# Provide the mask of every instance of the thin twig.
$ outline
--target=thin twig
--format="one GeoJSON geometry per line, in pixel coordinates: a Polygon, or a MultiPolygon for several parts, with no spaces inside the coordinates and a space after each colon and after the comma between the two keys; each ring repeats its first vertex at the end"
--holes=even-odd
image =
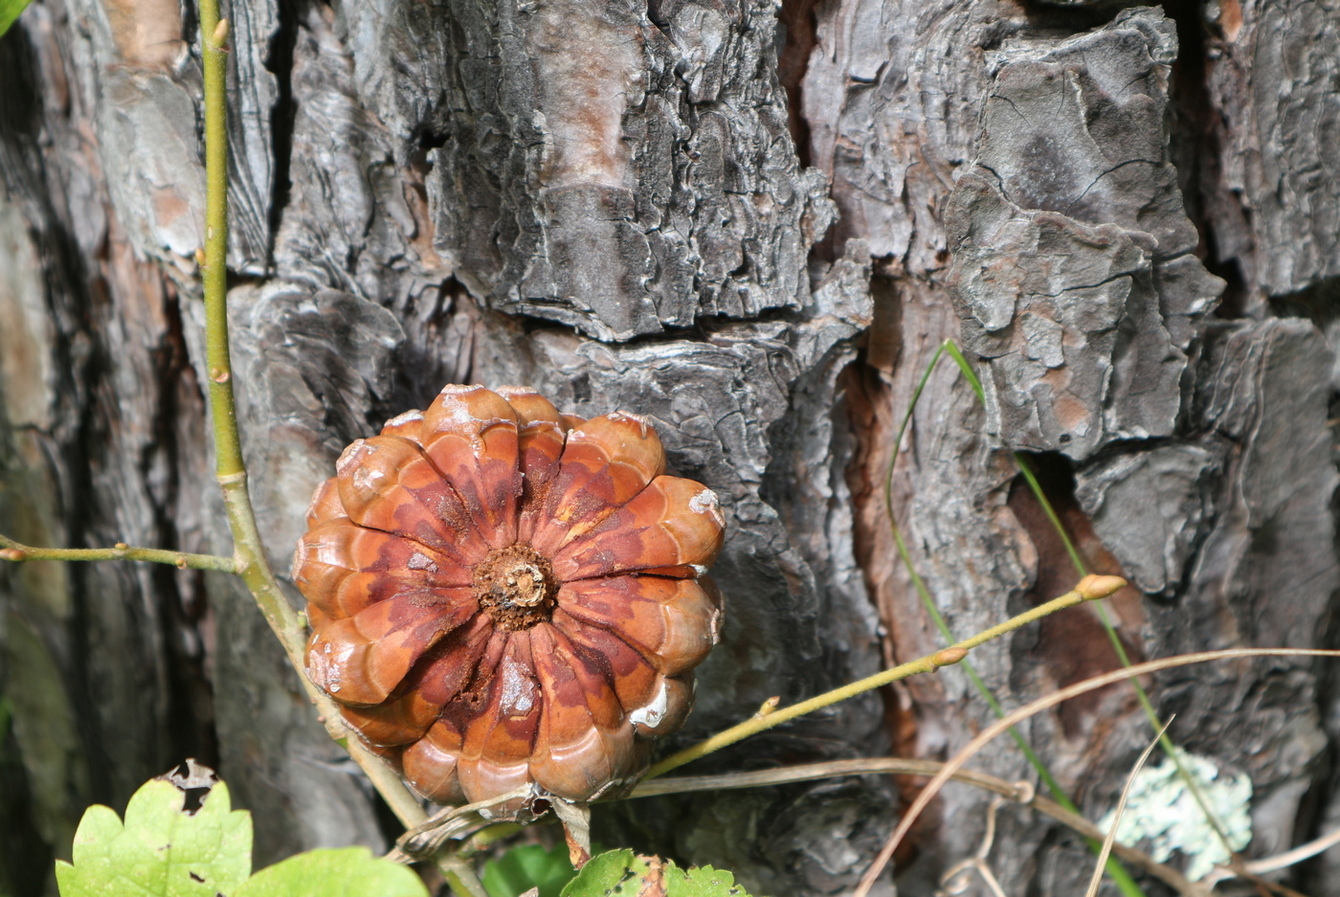
{"type": "MultiPolygon", "coordinates": [[[[421,804],[389,766],[369,750],[357,737],[349,738],[336,703],[313,685],[303,671],[306,640],[304,621],[290,605],[266,558],[247,489],[247,475],[237,426],[227,323],[227,196],[226,65],[229,23],[219,17],[218,0],[199,0],[205,96],[206,194],[206,237],[202,273],[206,314],[206,346],[211,416],[216,460],[216,473],[234,539],[239,574],[280,641],[303,686],[331,737],[343,744],[403,825],[411,829],[427,818],[421,804]]],[[[469,862],[447,854],[436,861],[453,892],[466,897],[488,897],[469,862]]]]}
{"type": "MultiPolygon", "coordinates": [[[[1263,875],[1289,867],[1324,851],[1340,843],[1340,828],[1325,835],[1285,852],[1270,857],[1244,862],[1242,866],[1243,871],[1255,875],[1263,875]]],[[[1217,867],[1215,881],[1234,877],[1238,874],[1235,870],[1217,867]]]]}
{"type": "Polygon", "coordinates": [[[946,870],[940,880],[941,888],[936,894],[956,895],[965,892],[970,882],[967,875],[968,871],[975,871],[994,897],[1005,897],[1003,890],[987,862],[996,834],[998,812],[1005,800],[998,795],[990,801],[986,816],[986,829],[975,855],[946,870]],[[962,884],[957,887],[951,887],[954,879],[962,876],[962,884]]]}
{"type": "Polygon", "coordinates": [[[83,561],[122,560],[148,562],[172,565],[184,569],[195,569],[237,573],[238,565],[236,559],[219,556],[137,547],[119,543],[110,548],[75,549],[43,548],[21,544],[0,534],[0,560],[18,562],[47,560],[68,562],[83,561]]]}
{"type": "MultiPolygon", "coordinates": [[[[837,777],[873,774],[882,774],[933,777],[945,767],[943,762],[915,759],[881,757],[831,761],[775,769],[704,776],[686,776],[644,781],[634,788],[628,799],[683,793],[727,790],[785,784],[837,777]]],[[[1039,795],[1028,782],[1013,782],[981,772],[959,769],[950,776],[955,781],[979,787],[1031,808],[1059,822],[1091,840],[1101,841],[1104,832],[1089,820],[1054,800],[1039,795]]],[[[1124,861],[1158,878],[1186,897],[1200,897],[1204,890],[1190,882],[1177,870],[1158,862],[1142,851],[1118,843],[1113,845],[1113,852],[1124,861]]]]}
{"type": "Polygon", "coordinates": [[[940,667],[961,661],[971,649],[1057,611],[1086,601],[1105,597],[1126,584],[1120,577],[1091,577],[1084,578],[1074,590],[954,645],[795,704],[756,715],[652,766],[644,778],[650,779],[758,733],[793,719],[912,675],[934,671],[940,667]]]}
{"type": "Polygon", "coordinates": [[[1116,834],[1126,807],[1130,792],[1139,773],[1173,720],[1171,716],[1141,754],[1128,776],[1119,799],[1110,828],[1106,835],[1086,893],[1086,897],[1095,897],[1102,880],[1102,875],[1116,840],[1116,834]]]}
{"type": "MultiPolygon", "coordinates": [[[[206,346],[211,417],[216,460],[216,473],[234,539],[238,571],[282,645],[301,682],[331,737],[343,744],[405,827],[413,828],[427,817],[420,803],[396,774],[356,737],[349,739],[336,703],[314,686],[304,673],[305,629],[301,616],[291,607],[266,558],[247,489],[247,475],[237,426],[227,323],[227,197],[226,66],[229,23],[219,17],[218,0],[199,0],[205,96],[206,193],[206,238],[202,270],[206,315],[206,346]]],[[[463,897],[488,897],[471,865],[461,857],[447,855],[436,861],[452,890],[463,897]]]]}
{"type": "MultiPolygon", "coordinates": [[[[626,799],[662,796],[671,794],[740,789],[793,783],[839,777],[874,774],[905,775],[931,777],[943,768],[943,762],[917,759],[879,757],[819,762],[773,769],[700,776],[682,776],[640,782],[626,799]]],[[[1024,783],[1013,782],[970,770],[962,770],[954,775],[955,780],[975,785],[1020,802],[1029,802],[1032,789],[1024,783]]]]}

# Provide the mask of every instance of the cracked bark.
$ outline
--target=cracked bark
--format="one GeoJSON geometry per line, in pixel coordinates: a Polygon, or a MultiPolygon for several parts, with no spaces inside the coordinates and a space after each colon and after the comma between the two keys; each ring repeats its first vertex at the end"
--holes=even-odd
{"type": "MultiPolygon", "coordinates": [[[[721,494],[732,532],[716,575],[729,604],[725,641],[701,673],[696,711],[674,747],[748,715],[773,694],[792,701],[939,646],[893,550],[880,490],[892,432],[929,357],[943,338],[960,338],[989,388],[986,410],[947,369],[931,378],[894,476],[895,510],[937,603],[961,636],[1069,587],[1075,575],[1003,450],[1028,451],[1088,561],[1136,584],[1111,603],[1126,645],[1139,657],[1238,644],[1326,645],[1337,582],[1332,435],[1340,167],[1331,98],[1340,11],[1309,2],[1176,4],[1177,24],[1156,10],[863,0],[826,3],[687,0],[628,3],[375,0],[367,3],[250,4],[233,15],[233,320],[240,410],[262,527],[283,570],[309,496],[342,446],[450,382],[529,383],[577,414],[637,410],[657,422],[675,471],[705,481],[721,494]]],[[[226,530],[209,480],[193,253],[200,240],[199,89],[191,15],[176,5],[47,0],[28,9],[0,50],[0,530],[36,544],[93,545],[121,542],[226,552],[226,530]]],[[[377,843],[383,837],[365,789],[312,719],[259,616],[233,583],[171,570],[0,567],[0,690],[14,715],[0,748],[0,814],[32,823],[2,858],[0,889],[36,894],[87,802],[122,804],[134,786],[190,753],[215,762],[255,817],[262,861],[318,844],[377,843]]],[[[1254,778],[1254,855],[1286,847],[1340,820],[1340,785],[1326,741],[1340,726],[1336,671],[1307,662],[1184,671],[1150,683],[1179,743],[1254,778]]],[[[729,868],[757,893],[845,893],[893,824],[902,784],[873,779],[598,810],[606,839],[729,868]]],[[[703,764],[702,771],[875,753],[944,756],[988,718],[960,675],[949,672],[784,728],[703,764]]],[[[1088,812],[1103,813],[1147,735],[1128,693],[1117,689],[1033,721],[1024,732],[1088,812]]],[[[1083,610],[980,650],[973,660],[1008,705],[1111,666],[1105,635],[1083,610]]],[[[1076,840],[1024,813],[1004,811],[989,862],[1008,893],[1075,894],[1089,864],[1076,840]]],[[[916,895],[979,845],[987,799],[951,788],[898,862],[897,888],[916,895]]],[[[1287,879],[1314,894],[1340,893],[1329,855],[1287,879]]],[[[1003,745],[981,761],[1000,776],[1029,776],[1017,753],[1003,745]]]]}

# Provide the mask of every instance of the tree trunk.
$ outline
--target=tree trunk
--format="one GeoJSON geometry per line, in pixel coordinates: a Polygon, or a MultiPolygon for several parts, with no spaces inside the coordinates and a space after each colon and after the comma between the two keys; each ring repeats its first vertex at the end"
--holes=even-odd
{"type": "MultiPolygon", "coordinates": [[[[942,646],[894,546],[882,486],[898,424],[936,347],[957,339],[983,379],[986,408],[949,365],[930,376],[893,475],[893,512],[935,602],[960,638],[1069,588],[1079,576],[1009,452],[1024,452],[1089,566],[1132,581],[1107,607],[1133,659],[1230,646],[1329,646],[1337,566],[1332,423],[1340,252],[1340,116],[1332,93],[1340,52],[1340,8],[1331,2],[1239,0],[1120,10],[1110,4],[921,0],[654,0],[649,4],[583,0],[232,4],[230,307],[241,423],[258,513],[273,564],[286,572],[310,494],[344,445],[453,382],[528,383],[574,414],[635,410],[656,422],[675,472],[703,480],[721,495],[731,528],[715,577],[728,603],[723,643],[700,670],[696,710],[672,749],[748,716],[773,695],[788,703],[942,646]]],[[[231,545],[210,471],[196,253],[204,225],[195,13],[171,0],[39,0],[0,44],[0,532],[32,545],[132,544],[228,554],[231,545]]],[[[134,787],[189,754],[215,765],[255,817],[259,862],[317,845],[384,842],[374,802],[356,769],[325,736],[259,614],[235,580],[165,567],[30,564],[0,567],[1,816],[10,821],[0,891],[38,893],[88,802],[122,806],[134,787]]],[[[1146,683],[1177,744],[1253,781],[1251,858],[1286,849],[1340,823],[1340,783],[1328,741],[1340,724],[1335,665],[1289,659],[1186,667],[1146,683]]],[[[799,895],[849,892],[919,783],[872,778],[598,808],[600,840],[731,869],[755,892],[799,895]]],[[[946,758],[993,716],[956,668],[803,719],[696,764],[695,773],[878,754],[946,758]]],[[[1114,687],[1033,718],[1021,732],[1092,819],[1108,810],[1151,731],[1128,687],[1114,687]]],[[[1118,664],[1093,607],[1082,607],[974,651],[976,668],[1008,708],[1118,664]]],[[[987,861],[1007,894],[1080,894],[1093,862],[1081,839],[1024,808],[1002,808],[987,861]]],[[[990,796],[952,785],[919,825],[880,893],[922,894],[982,845],[990,796]]],[[[1313,895],[1340,894],[1338,850],[1283,875],[1313,895]]],[[[1036,779],[1014,745],[1001,741],[977,765],[1009,779],[1036,779]]]]}

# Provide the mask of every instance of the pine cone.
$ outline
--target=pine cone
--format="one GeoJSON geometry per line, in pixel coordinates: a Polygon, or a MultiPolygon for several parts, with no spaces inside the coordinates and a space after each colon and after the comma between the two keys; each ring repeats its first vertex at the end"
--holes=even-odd
{"type": "MultiPolygon", "coordinates": [[[[692,705],[692,670],[716,643],[721,604],[709,581],[699,578],[721,549],[724,521],[714,492],[693,481],[664,475],[664,453],[654,429],[639,416],[614,412],[585,421],[564,414],[530,389],[447,386],[425,412],[411,411],[388,422],[380,435],[350,444],[339,460],[336,474],[316,491],[296,553],[292,576],[309,603],[308,677],[337,701],[347,722],[424,796],[442,803],[485,801],[531,782],[542,793],[582,802],[631,785],[646,768],[651,739],[679,728],[692,705]]],[[[503,814],[521,812],[516,801],[503,814]]]]}

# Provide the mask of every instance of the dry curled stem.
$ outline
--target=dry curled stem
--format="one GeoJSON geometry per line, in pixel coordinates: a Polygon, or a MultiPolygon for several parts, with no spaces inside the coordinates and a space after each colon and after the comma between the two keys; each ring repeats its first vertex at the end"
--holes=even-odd
{"type": "Polygon", "coordinates": [[[386,855],[387,859],[402,863],[414,862],[431,857],[450,840],[463,840],[478,831],[498,823],[488,812],[494,807],[534,797],[534,787],[527,785],[488,799],[458,807],[448,807],[410,828],[397,839],[395,847],[386,855]]]}
{"type": "MultiPolygon", "coordinates": [[[[944,768],[945,763],[928,760],[881,757],[831,761],[767,770],[704,776],[682,776],[643,782],[634,789],[629,798],[651,797],[677,793],[706,792],[757,787],[856,775],[879,774],[933,777],[944,768]]],[[[952,774],[952,780],[984,789],[1049,817],[1090,839],[1101,840],[1104,832],[1089,820],[1049,798],[1038,795],[1030,783],[1023,781],[1013,782],[981,772],[960,769],[952,774]]],[[[1201,897],[1202,891],[1174,868],[1156,861],[1145,852],[1116,843],[1111,851],[1125,862],[1161,880],[1185,897],[1201,897]]]]}
{"type": "MultiPolygon", "coordinates": [[[[1074,697],[1120,682],[1162,670],[1204,662],[1237,658],[1295,656],[1340,657],[1340,651],[1316,649],[1228,649],[1190,654],[1143,663],[1085,680],[1041,698],[1001,718],[978,734],[934,776],[908,809],[854,893],[855,897],[865,897],[920,814],[954,774],[985,745],[1014,725],[1041,711],[1074,697]]],[[[1178,889],[1182,894],[1200,893],[1189,885],[1187,890],[1178,889]]]]}

